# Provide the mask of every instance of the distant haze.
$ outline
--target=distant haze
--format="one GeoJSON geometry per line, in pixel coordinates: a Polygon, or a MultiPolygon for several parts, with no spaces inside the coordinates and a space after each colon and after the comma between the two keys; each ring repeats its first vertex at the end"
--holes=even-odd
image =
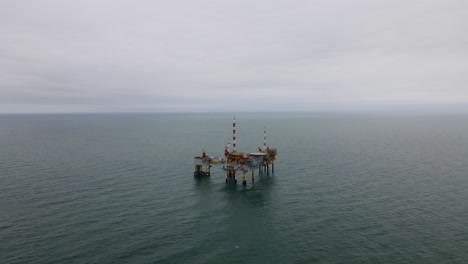
{"type": "Polygon", "coordinates": [[[208,1],[112,1],[6,0],[0,2],[0,113],[35,112],[177,112],[308,111],[371,111],[403,110],[468,111],[468,0],[366,0],[268,1],[264,0],[208,1]]]}

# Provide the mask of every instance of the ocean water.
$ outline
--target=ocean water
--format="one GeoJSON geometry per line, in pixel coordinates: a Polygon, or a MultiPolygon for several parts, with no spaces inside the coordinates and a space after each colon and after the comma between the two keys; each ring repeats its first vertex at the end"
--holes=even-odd
{"type": "Polygon", "coordinates": [[[263,126],[268,128],[268,146],[279,148],[274,175],[257,176],[255,183],[248,182],[247,186],[226,184],[221,168],[213,168],[211,178],[200,180],[193,179],[193,157],[205,149],[209,155],[219,156],[231,135],[232,114],[97,114],[63,115],[0,115],[0,263],[468,263],[468,115],[423,115],[294,113],[260,114],[243,113],[236,116],[238,149],[249,153],[263,144],[263,126]]]}

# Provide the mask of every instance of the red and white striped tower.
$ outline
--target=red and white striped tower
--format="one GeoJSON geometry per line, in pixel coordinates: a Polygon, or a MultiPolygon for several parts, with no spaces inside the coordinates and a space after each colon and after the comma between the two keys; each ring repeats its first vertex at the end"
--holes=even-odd
{"type": "Polygon", "coordinates": [[[264,141],[263,148],[265,151],[267,147],[266,140],[266,127],[264,127],[264,141]]]}
{"type": "Polygon", "coordinates": [[[235,117],[234,115],[233,124],[233,151],[236,151],[236,122],[235,117]]]}

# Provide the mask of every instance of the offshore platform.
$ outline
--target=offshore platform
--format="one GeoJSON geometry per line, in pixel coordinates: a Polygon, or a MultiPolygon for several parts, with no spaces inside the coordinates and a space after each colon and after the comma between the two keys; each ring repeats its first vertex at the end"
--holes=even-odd
{"type": "Polygon", "coordinates": [[[224,158],[208,156],[203,149],[202,156],[196,156],[194,159],[194,177],[199,178],[210,177],[211,169],[212,165],[217,165],[221,166],[225,173],[225,181],[237,183],[238,172],[242,173],[242,181],[243,185],[246,185],[248,172],[251,171],[251,178],[253,183],[255,179],[254,171],[258,169],[259,174],[270,174],[270,166],[271,168],[271,173],[274,173],[274,163],[276,159],[277,148],[268,148],[266,138],[266,127],[264,127],[264,138],[263,147],[259,147],[256,152],[247,153],[241,152],[236,150],[236,120],[234,115],[232,126],[233,127],[232,144],[233,148],[231,152],[231,139],[229,139],[224,151],[224,158]]]}

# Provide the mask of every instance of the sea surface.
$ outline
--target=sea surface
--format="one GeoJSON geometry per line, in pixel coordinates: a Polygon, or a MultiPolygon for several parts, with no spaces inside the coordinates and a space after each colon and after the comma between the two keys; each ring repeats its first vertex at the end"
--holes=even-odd
{"type": "Polygon", "coordinates": [[[208,155],[221,156],[228,139],[232,137],[232,114],[76,114],[0,115],[0,263],[425,263],[468,263],[468,115],[333,113],[237,113],[237,150],[251,153],[263,144],[263,126],[267,127],[268,146],[279,148],[274,174],[257,176],[255,183],[248,182],[247,186],[226,184],[221,168],[213,166],[211,178],[196,180],[193,176],[193,157],[206,150],[208,155]]]}

